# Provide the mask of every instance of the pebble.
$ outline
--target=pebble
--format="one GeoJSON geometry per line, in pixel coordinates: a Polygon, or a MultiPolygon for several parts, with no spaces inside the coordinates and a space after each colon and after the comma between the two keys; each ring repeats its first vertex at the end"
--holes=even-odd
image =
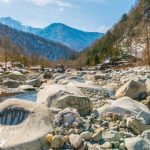
{"type": "Polygon", "coordinates": [[[110,142],[106,142],[100,147],[103,148],[105,150],[112,149],[112,146],[110,142]]]}
{"type": "Polygon", "coordinates": [[[80,136],[81,135],[76,134],[73,134],[69,135],[69,141],[72,147],[76,149],[80,147],[83,142],[80,136]]]}
{"type": "Polygon", "coordinates": [[[81,132],[80,136],[82,139],[89,140],[92,138],[93,133],[89,132],[90,131],[86,131],[82,133],[81,132]]]}
{"type": "Polygon", "coordinates": [[[97,132],[93,134],[92,139],[93,141],[97,142],[101,140],[102,138],[102,133],[98,132],[97,132]]]}
{"type": "Polygon", "coordinates": [[[121,142],[123,143],[120,143],[119,149],[122,150],[123,150],[127,147],[125,147],[125,143],[121,142]]]}
{"type": "Polygon", "coordinates": [[[57,149],[61,148],[65,145],[64,144],[63,136],[58,135],[54,135],[56,136],[53,136],[51,144],[51,147],[57,149]]]}

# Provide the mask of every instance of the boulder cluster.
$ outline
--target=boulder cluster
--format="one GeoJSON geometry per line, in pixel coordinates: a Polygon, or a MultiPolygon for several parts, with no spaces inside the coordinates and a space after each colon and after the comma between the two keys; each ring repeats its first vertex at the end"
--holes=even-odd
{"type": "Polygon", "coordinates": [[[113,149],[118,150],[150,150],[150,72],[150,68],[145,66],[141,67],[129,68],[122,70],[91,71],[89,68],[83,71],[77,71],[72,69],[66,70],[66,73],[40,72],[31,70],[25,71],[11,71],[8,73],[2,72],[0,76],[4,79],[1,84],[1,89],[19,89],[22,91],[29,91],[33,89],[37,91],[37,98],[36,102],[30,102],[19,99],[7,99],[0,103],[0,149],[5,150],[76,150],[109,150],[113,149]]]}

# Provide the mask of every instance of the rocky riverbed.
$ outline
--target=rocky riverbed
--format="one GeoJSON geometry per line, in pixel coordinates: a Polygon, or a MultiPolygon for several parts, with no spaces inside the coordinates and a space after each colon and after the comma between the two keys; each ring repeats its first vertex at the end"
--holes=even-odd
{"type": "Polygon", "coordinates": [[[51,150],[55,149],[62,150],[107,150],[111,149],[120,150],[150,150],[150,68],[145,66],[141,67],[129,68],[122,70],[113,70],[111,69],[103,71],[91,71],[87,69],[83,71],[78,71],[71,69],[68,70],[64,73],[59,73],[20,69],[16,69],[5,72],[1,69],[0,82],[0,93],[1,97],[0,110],[0,149],[5,150],[51,150]],[[36,102],[21,99],[17,97],[11,97],[7,99],[2,97],[5,96],[29,92],[30,91],[37,91],[37,98],[36,102]]]}

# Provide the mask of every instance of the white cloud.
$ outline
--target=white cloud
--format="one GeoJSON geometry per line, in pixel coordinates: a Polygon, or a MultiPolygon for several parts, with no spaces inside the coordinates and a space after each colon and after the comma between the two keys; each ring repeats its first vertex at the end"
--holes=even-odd
{"type": "Polygon", "coordinates": [[[58,6],[65,7],[72,7],[74,6],[70,3],[58,0],[55,0],[55,1],[58,6]]]}
{"type": "Polygon", "coordinates": [[[97,31],[99,32],[106,33],[111,27],[110,26],[106,26],[102,25],[103,26],[98,27],[97,31]]]}
{"type": "Polygon", "coordinates": [[[12,3],[11,2],[11,0],[0,0],[1,3],[1,1],[8,4],[12,3]]]}
{"type": "Polygon", "coordinates": [[[108,3],[108,0],[81,0],[85,2],[98,3],[103,3],[101,4],[105,3],[108,3]]]}
{"type": "Polygon", "coordinates": [[[63,10],[65,9],[60,7],[59,10],[61,12],[65,11],[63,10]]]}
{"type": "Polygon", "coordinates": [[[45,5],[54,3],[54,0],[28,0],[26,1],[31,2],[35,4],[35,5],[44,6],[45,5]]]}
{"type": "Polygon", "coordinates": [[[63,0],[28,0],[26,1],[31,2],[35,4],[36,5],[40,6],[44,6],[50,4],[56,5],[60,7],[68,7],[69,8],[74,7],[74,5],[68,2],[66,2],[63,0]]]}
{"type": "Polygon", "coordinates": [[[92,1],[94,2],[101,3],[106,3],[106,0],[88,0],[89,1],[93,2],[92,1]]]}

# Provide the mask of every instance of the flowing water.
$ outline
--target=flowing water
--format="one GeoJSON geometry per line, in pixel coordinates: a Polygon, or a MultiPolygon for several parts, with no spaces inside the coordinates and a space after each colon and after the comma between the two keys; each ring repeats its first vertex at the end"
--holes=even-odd
{"type": "Polygon", "coordinates": [[[26,93],[20,94],[6,97],[2,98],[0,98],[0,100],[4,101],[5,100],[11,98],[16,98],[29,101],[36,102],[37,98],[37,93],[35,92],[28,92],[26,93]]]}

